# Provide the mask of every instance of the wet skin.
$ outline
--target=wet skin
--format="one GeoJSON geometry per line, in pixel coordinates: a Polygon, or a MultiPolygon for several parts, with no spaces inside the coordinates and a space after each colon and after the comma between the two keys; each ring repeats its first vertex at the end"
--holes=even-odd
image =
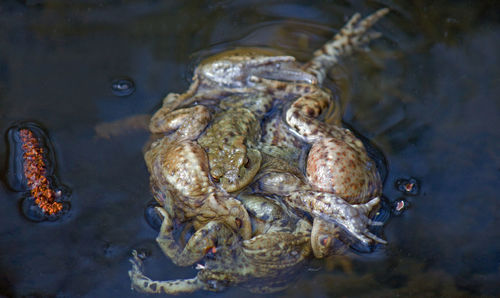
{"type": "MultiPolygon", "coordinates": [[[[194,263],[206,254],[206,248],[222,244],[221,252],[241,251],[241,256],[231,260],[230,264],[242,263],[246,269],[249,265],[246,260],[255,246],[259,248],[270,265],[273,252],[278,256],[288,252],[289,246],[282,243],[288,237],[299,237],[301,248],[294,256],[311,247],[316,257],[324,257],[340,228],[364,243],[386,242],[369,232],[368,226],[381,224],[368,219],[368,213],[378,205],[382,186],[375,164],[369,158],[363,145],[349,130],[339,126],[340,118],[328,124],[319,119],[321,115],[335,107],[330,92],[321,87],[327,71],[340,59],[380,35],[367,30],[388,11],[383,9],[362,20],[357,13],[330,42],[314,53],[314,59],[302,66],[289,56],[277,56],[267,51],[255,49],[240,49],[223,53],[206,60],[196,69],[192,84],[185,94],[170,93],[164,100],[163,107],[151,118],[150,131],[165,135],[152,144],[145,157],[151,176],[151,184],[155,198],[165,207],[158,210],[165,219],[158,240],[164,252],[181,265],[194,263]],[[275,235],[270,231],[255,233],[251,227],[256,221],[248,215],[250,208],[230,194],[245,188],[253,180],[261,192],[280,196],[289,207],[309,214],[314,218],[312,230],[301,228],[275,235]],[[186,257],[181,257],[180,248],[175,248],[171,239],[172,221],[193,222],[195,234],[182,251],[186,257]],[[312,146],[307,156],[305,178],[292,164],[285,170],[274,165],[277,160],[287,160],[302,141],[312,146]],[[254,124],[261,120],[264,124],[264,136],[269,135],[268,127],[274,127],[286,136],[278,141],[263,141],[256,145],[255,140],[260,138],[260,132],[254,124]],[[280,117],[264,119],[267,112],[275,105],[286,107],[280,117]],[[232,96],[247,96],[262,99],[263,104],[250,104],[232,96]],[[271,156],[261,167],[262,151],[271,156]],[[285,148],[276,151],[272,147],[285,148]],[[307,237],[307,246],[303,241],[307,237]]],[[[182,282],[182,289],[176,289],[173,284],[163,284],[175,293],[197,289],[220,289],[221,285],[246,282],[241,276],[270,277],[270,272],[256,273],[256,267],[247,271],[219,265],[218,278],[202,270],[196,280],[182,282]]],[[[159,292],[147,285],[140,273],[140,260],[135,256],[131,277],[134,288],[145,292],[159,292]]]]}
{"type": "Polygon", "coordinates": [[[189,293],[200,289],[215,291],[219,291],[233,285],[238,285],[248,288],[251,292],[264,293],[274,292],[286,288],[312,254],[310,243],[311,225],[306,221],[289,212],[288,208],[271,198],[253,195],[241,195],[240,199],[251,215],[253,230],[252,239],[244,240],[229,227],[220,221],[214,221],[197,230],[190,238],[186,245],[182,247],[175,238],[173,221],[169,214],[162,208],[158,207],[157,212],[164,218],[157,241],[165,254],[177,265],[186,266],[203,261],[205,263],[197,265],[198,273],[195,278],[180,280],[154,281],[145,276],[142,272],[142,260],[134,250],[133,267],[129,272],[132,282],[132,288],[142,292],[151,293],[166,293],[170,294],[189,293]]]}

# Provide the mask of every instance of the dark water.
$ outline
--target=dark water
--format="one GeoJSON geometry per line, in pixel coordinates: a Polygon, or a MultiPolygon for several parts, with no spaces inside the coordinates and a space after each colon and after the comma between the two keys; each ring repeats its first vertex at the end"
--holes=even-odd
{"type": "MultiPolygon", "coordinates": [[[[393,11],[375,27],[385,36],[372,44],[372,50],[343,62],[332,77],[340,84],[346,109],[344,120],[378,145],[387,156],[389,172],[383,192],[391,202],[405,197],[411,207],[401,215],[391,219],[385,228],[386,248],[348,262],[339,258],[316,262],[281,296],[449,296],[500,296],[500,201],[497,196],[500,185],[500,8],[494,1],[406,1],[402,4],[389,1],[217,1],[80,1],[71,5],[65,1],[21,0],[0,3],[0,128],[3,134],[16,120],[37,120],[48,130],[55,147],[59,179],[72,189],[71,210],[61,221],[37,223],[27,221],[19,213],[20,196],[0,183],[0,294],[10,296],[141,296],[130,290],[128,259],[133,248],[146,248],[152,253],[146,264],[147,275],[159,279],[185,278],[195,275],[195,269],[176,267],[162,254],[154,241],[156,233],[143,218],[144,209],[151,198],[148,185],[148,176],[141,150],[148,138],[146,130],[132,129],[108,139],[96,136],[95,125],[139,114],[151,114],[168,92],[182,92],[189,84],[189,78],[195,63],[208,54],[239,45],[266,46],[282,49],[304,60],[356,11],[366,14],[386,5],[393,11]],[[404,196],[394,185],[397,179],[412,176],[422,183],[418,196],[404,196]],[[130,78],[135,84],[135,91],[127,97],[113,94],[114,79],[130,78]]],[[[251,296],[238,288],[223,292],[223,296],[251,296]]],[[[6,168],[6,140],[0,146],[1,167],[6,168]]]]}

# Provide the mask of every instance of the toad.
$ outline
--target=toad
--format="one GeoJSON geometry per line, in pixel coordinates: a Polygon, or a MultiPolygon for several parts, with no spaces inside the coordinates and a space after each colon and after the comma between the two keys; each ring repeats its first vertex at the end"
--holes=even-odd
{"type": "Polygon", "coordinates": [[[304,265],[311,255],[310,237],[311,225],[305,220],[298,217],[277,201],[268,197],[242,194],[240,198],[251,216],[253,228],[252,239],[244,240],[222,221],[213,221],[196,231],[189,239],[184,247],[180,246],[174,236],[174,226],[172,218],[163,208],[157,207],[156,211],[164,218],[157,241],[165,254],[177,265],[186,266],[197,264],[198,273],[195,278],[188,279],[161,281],[154,281],[145,276],[142,272],[142,260],[134,250],[131,261],[133,265],[129,273],[132,283],[132,288],[138,291],[148,293],[163,293],[172,294],[189,293],[199,290],[220,291],[230,286],[238,285],[257,293],[267,293],[279,291],[287,287],[304,265]],[[198,263],[204,260],[204,264],[198,263]]]}
{"type": "Polygon", "coordinates": [[[326,71],[337,62],[340,57],[347,55],[379,34],[367,31],[370,26],[389,11],[382,9],[361,21],[359,14],[354,15],[335,38],[315,53],[315,57],[303,67],[304,71],[316,77],[316,83],[310,84],[291,82],[283,82],[254,76],[250,78],[259,86],[264,85],[278,98],[297,97],[288,109],[284,109],[284,121],[278,116],[270,117],[264,124],[264,134],[265,152],[286,162],[278,162],[271,159],[264,165],[257,178],[257,191],[285,196],[285,200],[289,206],[307,212],[314,217],[312,240],[313,248],[316,257],[323,257],[327,253],[330,242],[334,240],[334,233],[327,237],[329,229],[337,232],[339,225],[352,236],[363,243],[368,244],[374,242],[387,243],[368,230],[369,225],[379,225],[383,223],[370,221],[368,214],[377,207],[382,188],[380,176],[373,161],[369,158],[363,144],[351,131],[340,126],[340,113],[334,111],[330,118],[330,124],[318,119],[331,109],[335,103],[328,91],[319,87],[324,79],[326,71]],[[297,171],[283,169],[289,167],[300,154],[301,141],[313,145],[307,155],[305,168],[306,176],[305,180],[297,171]]]}

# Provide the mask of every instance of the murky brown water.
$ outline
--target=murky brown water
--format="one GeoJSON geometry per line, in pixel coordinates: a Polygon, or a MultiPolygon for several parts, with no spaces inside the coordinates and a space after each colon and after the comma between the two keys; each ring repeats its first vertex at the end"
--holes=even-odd
{"type": "MultiPolygon", "coordinates": [[[[149,276],[160,279],[192,277],[196,270],[174,266],[161,252],[154,241],[156,233],[144,220],[144,209],[151,198],[148,185],[148,175],[141,152],[149,134],[139,128],[109,139],[96,137],[95,125],[138,114],[153,113],[166,93],[185,91],[194,65],[204,56],[239,45],[268,46],[284,50],[304,60],[356,11],[367,14],[383,6],[389,6],[393,11],[375,27],[385,36],[372,44],[372,51],[343,62],[334,75],[341,88],[346,111],[344,120],[377,144],[386,155],[389,174],[383,191],[391,202],[404,197],[393,185],[398,178],[416,177],[422,184],[419,196],[405,196],[411,207],[400,216],[391,218],[385,229],[387,248],[353,259],[349,264],[338,258],[314,262],[295,284],[280,295],[295,296],[445,296],[500,295],[500,219],[498,194],[500,175],[500,19],[495,1],[415,1],[404,4],[385,1],[324,2],[320,1],[220,1],[209,4],[201,1],[81,1],[75,6],[63,1],[23,0],[0,3],[0,127],[3,134],[17,120],[36,120],[48,130],[56,153],[58,172],[61,181],[72,189],[71,210],[63,219],[53,222],[33,223],[20,216],[20,196],[0,183],[0,294],[10,296],[141,296],[130,290],[128,259],[133,248],[146,248],[152,252],[146,267],[149,276]],[[135,84],[135,92],[127,97],[115,96],[111,89],[113,79],[130,77],[135,84]]],[[[251,296],[236,288],[224,292],[221,296],[251,296]]],[[[1,166],[6,167],[6,142],[0,144],[1,166]]]]}

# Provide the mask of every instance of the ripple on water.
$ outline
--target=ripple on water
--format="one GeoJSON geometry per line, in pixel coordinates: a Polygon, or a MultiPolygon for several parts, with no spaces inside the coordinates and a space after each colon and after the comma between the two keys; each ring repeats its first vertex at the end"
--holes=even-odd
{"type": "Polygon", "coordinates": [[[135,90],[135,84],[133,80],[129,78],[123,77],[119,78],[115,78],[111,83],[111,89],[113,94],[120,97],[123,97],[131,95],[135,90]]]}

